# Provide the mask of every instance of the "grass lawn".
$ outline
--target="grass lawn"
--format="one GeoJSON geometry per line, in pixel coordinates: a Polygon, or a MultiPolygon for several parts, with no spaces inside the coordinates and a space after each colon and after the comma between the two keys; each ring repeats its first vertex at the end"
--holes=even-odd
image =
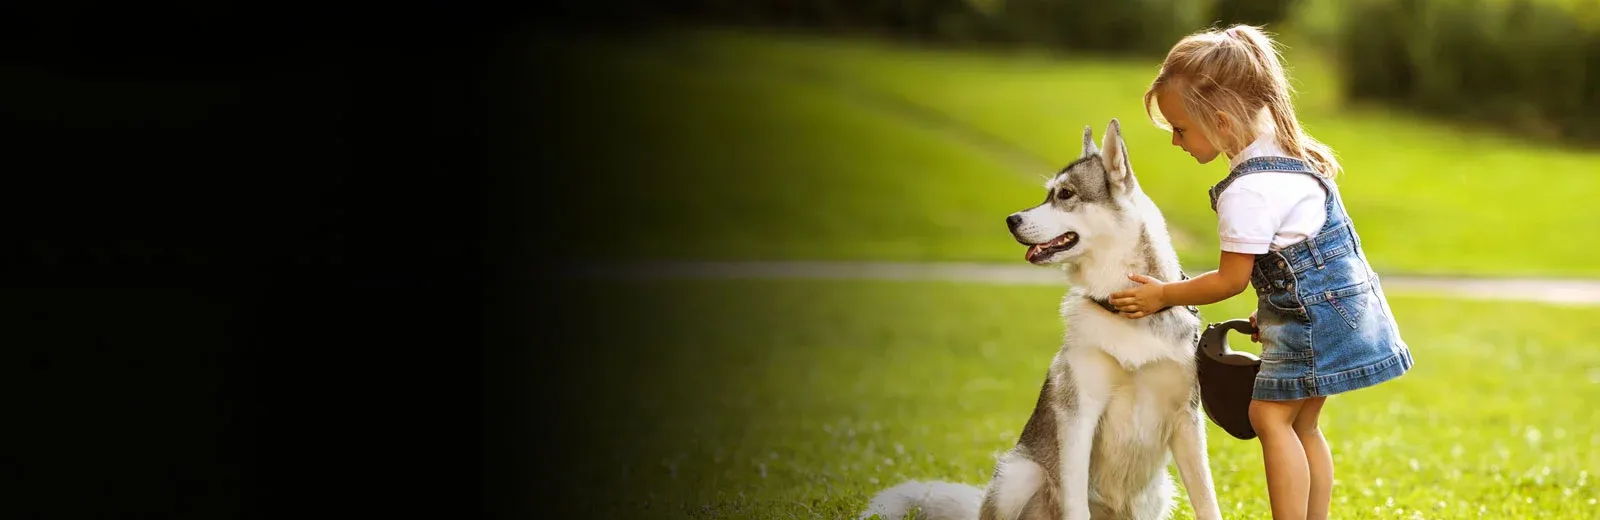
{"type": "MultiPolygon", "coordinates": [[[[633,282],[573,294],[565,311],[625,325],[583,331],[584,349],[569,349],[559,396],[581,404],[552,445],[582,452],[560,468],[563,504],[594,518],[843,518],[858,512],[872,493],[905,479],[945,479],[980,484],[987,481],[996,454],[1012,446],[1037,397],[1037,388],[1063,328],[1055,313],[1060,289],[931,283],[633,282]]],[[[1383,387],[1333,398],[1323,413],[1336,467],[1335,518],[1591,518],[1600,516],[1595,480],[1600,474],[1600,323],[1600,310],[1397,297],[1392,302],[1418,363],[1412,373],[1383,387]]],[[[1212,425],[1208,442],[1213,470],[1226,518],[1269,518],[1258,444],[1232,439],[1212,425]]],[[[1205,309],[1208,322],[1247,315],[1248,299],[1238,298],[1205,309]]],[[[1193,518],[1186,501],[1179,503],[1177,518],[1193,518]]],[[[1235,347],[1254,350],[1249,341],[1235,336],[1235,347]]]]}
{"type": "MultiPolygon", "coordinates": [[[[1205,202],[1205,189],[1225,174],[1220,164],[1198,166],[1146,120],[1139,99],[1159,62],[907,49],[865,41],[720,32],[628,42],[559,43],[570,59],[539,62],[551,79],[552,93],[572,95],[557,113],[539,116],[562,129],[547,153],[563,164],[569,183],[543,186],[581,203],[584,229],[553,237],[585,255],[604,255],[616,248],[617,233],[593,233],[594,229],[625,229],[637,253],[670,258],[767,259],[1016,260],[1021,252],[1000,225],[1004,215],[1040,200],[1042,176],[1076,156],[1082,126],[1093,125],[1098,137],[1110,117],[1121,118],[1142,184],[1182,234],[1180,248],[1191,271],[1215,263],[1215,221],[1205,202]]],[[[1327,68],[1311,54],[1291,49],[1304,122],[1312,133],[1335,147],[1349,171],[1340,183],[1374,262],[1381,272],[1600,276],[1594,241],[1575,240],[1600,225],[1600,214],[1584,210],[1600,193],[1600,153],[1560,150],[1376,110],[1338,106],[1327,68]]]]}
{"type": "MultiPolygon", "coordinates": [[[[876,258],[911,260],[966,258],[1021,258],[1022,248],[1006,238],[1004,219],[1013,209],[1043,198],[1042,182],[1024,183],[1001,162],[890,115],[863,109],[836,93],[734,67],[695,64],[672,46],[614,48],[591,56],[569,69],[568,82],[586,98],[598,98],[562,129],[573,142],[615,144],[618,148],[562,147],[578,175],[601,175],[575,185],[567,199],[582,205],[574,211],[602,221],[585,221],[581,229],[626,229],[635,252],[668,258],[766,259],[779,258],[837,259],[876,258]],[[644,223],[648,232],[634,231],[644,223]]],[[[604,256],[616,248],[614,234],[575,232],[556,239],[580,253],[604,256]]],[[[564,215],[546,220],[559,223],[570,217],[564,215]]]]}

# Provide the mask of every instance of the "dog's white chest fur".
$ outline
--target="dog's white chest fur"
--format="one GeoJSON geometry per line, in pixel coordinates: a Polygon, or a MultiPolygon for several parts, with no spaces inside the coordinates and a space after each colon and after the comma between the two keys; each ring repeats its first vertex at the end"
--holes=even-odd
{"type": "MultiPolygon", "coordinates": [[[[1068,324],[1064,344],[1077,347],[1097,347],[1119,363],[1124,370],[1134,371],[1145,365],[1158,360],[1171,360],[1187,368],[1193,366],[1192,350],[1173,342],[1169,333],[1139,320],[1152,320],[1157,318],[1149,317],[1133,320],[1110,313],[1082,297],[1069,294],[1062,304],[1062,314],[1068,324]]],[[[1167,312],[1182,312],[1176,309],[1167,312]]]]}

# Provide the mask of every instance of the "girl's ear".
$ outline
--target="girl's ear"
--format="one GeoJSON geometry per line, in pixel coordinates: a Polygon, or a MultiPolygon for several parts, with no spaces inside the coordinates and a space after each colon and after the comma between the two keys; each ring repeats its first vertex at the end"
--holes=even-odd
{"type": "Polygon", "coordinates": [[[1224,112],[1220,110],[1216,112],[1216,124],[1215,126],[1219,134],[1224,135],[1230,135],[1232,131],[1232,127],[1234,123],[1228,115],[1224,112]]]}
{"type": "Polygon", "coordinates": [[[1228,156],[1232,157],[1242,150],[1231,148],[1240,145],[1229,144],[1235,142],[1233,136],[1235,135],[1234,128],[1239,122],[1234,120],[1226,113],[1219,110],[1216,113],[1216,127],[1217,136],[1210,136],[1212,144],[1228,156]]]}

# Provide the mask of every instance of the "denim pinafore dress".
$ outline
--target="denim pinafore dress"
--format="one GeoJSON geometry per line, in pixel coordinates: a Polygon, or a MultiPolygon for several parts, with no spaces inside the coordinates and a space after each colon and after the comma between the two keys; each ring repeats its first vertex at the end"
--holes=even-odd
{"type": "Polygon", "coordinates": [[[1279,401],[1326,396],[1369,387],[1401,376],[1413,366],[1410,350],[1402,339],[1377,275],[1371,268],[1334,182],[1315,173],[1304,161],[1286,157],[1255,157],[1240,163],[1228,176],[1209,190],[1213,212],[1220,194],[1239,177],[1262,172],[1290,172],[1315,177],[1326,193],[1326,222],[1314,237],[1280,250],[1256,255],[1250,279],[1258,298],[1257,325],[1262,345],[1261,364],[1253,389],[1253,399],[1279,401]]]}

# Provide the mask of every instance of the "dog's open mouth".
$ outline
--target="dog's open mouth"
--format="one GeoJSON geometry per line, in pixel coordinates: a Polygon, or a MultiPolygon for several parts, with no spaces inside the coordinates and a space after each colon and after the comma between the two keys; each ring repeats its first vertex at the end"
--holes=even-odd
{"type": "Polygon", "coordinates": [[[1039,259],[1054,253],[1067,250],[1075,246],[1079,238],[1077,233],[1073,232],[1067,232],[1045,243],[1032,245],[1027,250],[1025,254],[1025,259],[1030,262],[1034,262],[1039,259]]]}

